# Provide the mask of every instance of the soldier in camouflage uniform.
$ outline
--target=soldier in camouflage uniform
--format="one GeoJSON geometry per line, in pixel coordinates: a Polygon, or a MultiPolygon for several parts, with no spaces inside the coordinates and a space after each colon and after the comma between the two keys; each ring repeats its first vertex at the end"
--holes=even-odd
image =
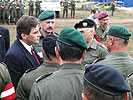
{"type": "Polygon", "coordinates": [[[16,25],[17,19],[17,14],[15,1],[12,1],[11,6],[10,4],[11,16],[11,24],[15,23],[16,25]]]}
{"type": "Polygon", "coordinates": [[[31,0],[29,2],[29,16],[33,16],[34,8],[34,2],[31,0]]]}
{"type": "Polygon", "coordinates": [[[16,6],[17,16],[17,20],[19,20],[21,16],[21,11],[20,2],[17,0],[16,1],[16,6]]]}
{"type": "Polygon", "coordinates": [[[38,0],[35,2],[36,10],[36,17],[38,17],[40,13],[40,3],[42,3],[38,0]]]}
{"type": "Polygon", "coordinates": [[[74,18],[75,16],[75,1],[73,0],[71,2],[71,17],[74,18]]]}
{"type": "Polygon", "coordinates": [[[68,1],[66,0],[63,2],[63,8],[64,6],[63,13],[63,19],[66,13],[66,19],[68,16],[68,1]]]}
{"type": "Polygon", "coordinates": [[[83,20],[78,23],[76,23],[74,27],[78,30],[83,34],[85,38],[89,48],[88,49],[84,58],[82,61],[82,64],[86,65],[87,64],[92,64],[95,60],[99,58],[104,58],[108,53],[109,55],[107,48],[102,44],[96,41],[95,37],[94,39],[94,35],[96,32],[96,25],[94,21],[90,19],[85,19],[83,20]]]}
{"type": "Polygon", "coordinates": [[[20,4],[21,16],[20,17],[24,15],[25,6],[22,1],[23,0],[20,0],[20,4]]]}
{"type": "Polygon", "coordinates": [[[3,23],[5,23],[9,24],[9,2],[8,4],[9,0],[4,0],[3,8],[4,6],[3,13],[3,23]]]}
{"type": "Polygon", "coordinates": [[[16,97],[16,93],[15,92],[14,87],[11,80],[10,75],[6,66],[4,63],[0,62],[0,100],[11,100],[15,98],[16,97]],[[8,92],[9,91],[11,92],[8,92]]]}
{"type": "Polygon", "coordinates": [[[113,16],[114,15],[115,7],[115,3],[114,1],[111,5],[112,15],[113,16]]]}
{"type": "Polygon", "coordinates": [[[2,21],[2,14],[3,16],[2,11],[2,0],[0,0],[0,24],[2,21]]]}
{"type": "Polygon", "coordinates": [[[106,35],[108,33],[109,29],[108,25],[109,21],[109,17],[107,16],[109,16],[108,12],[102,11],[104,12],[101,12],[98,16],[99,25],[97,29],[97,33],[96,34],[100,40],[104,43],[105,43],[107,38],[106,35]]]}
{"type": "Polygon", "coordinates": [[[31,69],[27,71],[24,74],[20,80],[18,84],[16,92],[17,94],[17,100],[29,100],[29,97],[31,89],[33,84],[36,80],[36,79],[42,75],[45,75],[46,76],[52,73],[58,69],[59,65],[58,66],[59,62],[58,59],[56,57],[55,50],[57,37],[54,35],[49,35],[45,37],[44,37],[42,45],[43,47],[43,51],[42,51],[43,53],[44,63],[42,64],[41,65],[39,68],[35,69],[31,69]]]}

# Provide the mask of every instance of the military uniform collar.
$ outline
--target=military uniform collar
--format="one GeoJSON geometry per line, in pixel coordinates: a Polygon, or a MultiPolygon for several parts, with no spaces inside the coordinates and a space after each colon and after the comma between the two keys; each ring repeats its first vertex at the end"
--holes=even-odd
{"type": "Polygon", "coordinates": [[[97,42],[94,38],[89,48],[96,49],[97,45],[97,42]]]}
{"type": "Polygon", "coordinates": [[[108,25],[104,31],[102,28],[101,26],[97,27],[104,32],[105,32],[106,29],[107,31],[109,29],[108,25]]]}
{"type": "Polygon", "coordinates": [[[128,52],[111,52],[110,55],[117,56],[129,56],[128,52]]]}
{"type": "Polygon", "coordinates": [[[59,65],[55,63],[51,63],[43,62],[40,67],[45,67],[43,66],[48,67],[54,67],[58,68],[59,66],[59,65]]]}
{"type": "Polygon", "coordinates": [[[85,66],[84,68],[84,65],[77,63],[64,63],[66,64],[62,64],[59,69],[61,70],[64,69],[73,69],[84,70],[85,66]]]}

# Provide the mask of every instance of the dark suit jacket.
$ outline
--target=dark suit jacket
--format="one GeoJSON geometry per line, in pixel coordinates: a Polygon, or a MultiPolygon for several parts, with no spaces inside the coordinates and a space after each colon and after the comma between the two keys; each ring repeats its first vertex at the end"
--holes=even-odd
{"type": "Polygon", "coordinates": [[[0,26],[0,61],[3,61],[4,59],[4,57],[10,46],[10,41],[9,30],[7,28],[0,26]]]}
{"type": "MultiPolygon", "coordinates": [[[[17,39],[16,41],[15,39],[15,41],[9,49],[6,55],[5,54],[5,58],[4,62],[6,63],[10,73],[13,84],[15,88],[16,89],[18,82],[21,77],[27,69],[32,68],[40,66],[39,65],[35,58],[33,58],[35,57],[31,55],[27,49],[23,46],[21,42],[17,39]]],[[[39,55],[37,55],[37,54],[34,48],[33,48],[36,54],[38,59],[39,59],[40,62],[40,58],[39,55]]]]}

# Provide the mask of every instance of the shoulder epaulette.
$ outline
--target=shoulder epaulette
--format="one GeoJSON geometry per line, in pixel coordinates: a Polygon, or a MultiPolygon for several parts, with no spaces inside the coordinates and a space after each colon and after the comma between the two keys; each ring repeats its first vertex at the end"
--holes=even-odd
{"type": "Polygon", "coordinates": [[[54,34],[59,35],[58,33],[54,32],[54,34]]]}
{"type": "Polygon", "coordinates": [[[101,47],[107,49],[107,47],[101,43],[98,43],[101,47]]]}
{"type": "Polygon", "coordinates": [[[27,73],[33,70],[38,69],[36,68],[31,68],[25,71],[27,72],[24,73],[27,73]]]}
{"type": "Polygon", "coordinates": [[[55,32],[51,33],[56,36],[60,35],[59,34],[55,32]]]}
{"type": "Polygon", "coordinates": [[[94,60],[92,64],[94,64],[105,59],[105,57],[104,57],[102,58],[101,58],[94,60]]]}
{"type": "Polygon", "coordinates": [[[107,47],[106,46],[102,44],[101,47],[102,45],[102,47],[107,49],[107,47]]]}
{"type": "Polygon", "coordinates": [[[3,62],[0,62],[0,64],[4,65],[5,66],[7,65],[3,62]]]}
{"type": "Polygon", "coordinates": [[[51,75],[53,72],[50,72],[50,73],[39,76],[36,80],[36,84],[37,83],[41,80],[51,75]]]}
{"type": "Polygon", "coordinates": [[[133,72],[129,74],[128,77],[132,76],[133,74],[133,72]]]}

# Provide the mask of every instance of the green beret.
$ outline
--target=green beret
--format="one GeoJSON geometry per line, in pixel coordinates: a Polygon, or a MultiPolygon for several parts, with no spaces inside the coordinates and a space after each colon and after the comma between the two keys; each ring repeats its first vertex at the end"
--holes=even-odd
{"type": "Polygon", "coordinates": [[[130,35],[131,37],[131,32],[129,32],[129,30],[123,26],[118,26],[120,25],[116,26],[113,26],[110,28],[108,33],[106,34],[109,35],[121,38],[128,40],[129,40],[130,35]]]}
{"type": "Polygon", "coordinates": [[[38,18],[41,20],[52,19],[56,18],[55,17],[55,12],[51,10],[48,10],[44,11],[40,14],[38,18]]]}
{"type": "Polygon", "coordinates": [[[88,46],[84,37],[81,32],[73,28],[71,28],[67,27],[69,28],[63,28],[65,29],[61,30],[60,34],[58,36],[58,40],[59,40],[66,43],[71,45],[75,44],[79,46],[80,47],[85,48],[83,49],[88,49],[88,46]]]}

